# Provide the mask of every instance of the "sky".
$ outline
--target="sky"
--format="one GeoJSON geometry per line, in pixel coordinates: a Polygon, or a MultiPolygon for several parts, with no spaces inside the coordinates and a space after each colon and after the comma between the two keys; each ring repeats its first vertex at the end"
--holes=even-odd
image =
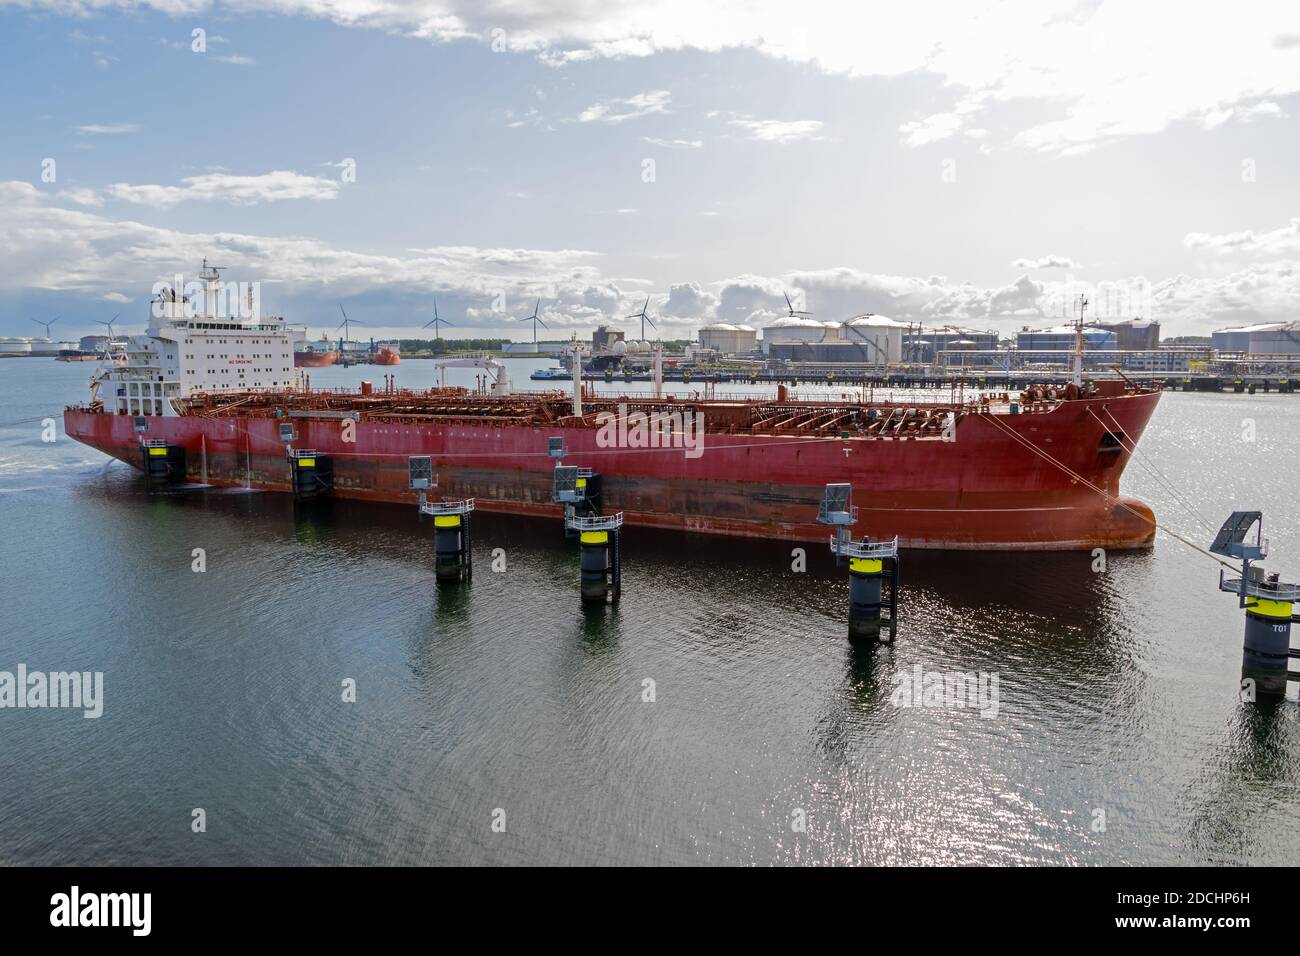
{"type": "Polygon", "coordinates": [[[51,317],[56,339],[88,334],[119,312],[118,329],[143,330],[154,283],[179,274],[193,280],[205,256],[231,281],[259,282],[263,309],[332,335],[341,311],[367,325],[352,337],[428,336],[435,298],[447,337],[489,335],[528,341],[536,299],[550,339],[613,322],[636,336],[644,300],[661,336],[680,339],[713,320],[763,325],[786,312],[785,295],[823,321],[871,312],[910,322],[1008,330],[1060,323],[1087,294],[1090,316],[1158,318],[1166,338],[1251,322],[1300,319],[1300,3],[1213,4],[1144,2],[890,3],[513,0],[0,0],[0,335],[41,335],[51,317]]]}

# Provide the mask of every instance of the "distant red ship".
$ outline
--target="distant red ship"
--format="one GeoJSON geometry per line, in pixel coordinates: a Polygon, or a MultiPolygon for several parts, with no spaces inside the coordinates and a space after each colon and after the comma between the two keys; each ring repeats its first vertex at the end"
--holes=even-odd
{"type": "Polygon", "coordinates": [[[325,347],[317,348],[308,347],[302,350],[294,350],[294,366],[301,368],[315,368],[335,365],[339,359],[339,353],[337,343],[332,347],[327,333],[318,344],[325,347]]]}
{"type": "Polygon", "coordinates": [[[399,346],[393,343],[385,343],[379,345],[374,353],[373,364],[384,366],[394,366],[400,364],[401,360],[399,346]]]}

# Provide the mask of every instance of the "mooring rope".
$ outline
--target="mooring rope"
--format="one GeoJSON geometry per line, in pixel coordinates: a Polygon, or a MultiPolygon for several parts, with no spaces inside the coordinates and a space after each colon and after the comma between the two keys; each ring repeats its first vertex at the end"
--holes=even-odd
{"type": "Polygon", "coordinates": [[[1170,528],[1140,512],[1111,495],[1046,452],[1042,450],[991,415],[975,416],[986,420],[1023,445],[1077,481],[1082,483],[1095,492],[1108,502],[1112,501],[1132,514],[1195,551],[1204,555],[1224,567],[1233,570],[1237,568],[1170,528]]]}
{"type": "MultiPolygon", "coordinates": [[[[1117,430],[1119,435],[1128,440],[1131,446],[1126,446],[1121,439],[1120,444],[1130,455],[1138,459],[1140,465],[1146,468],[1167,491],[1207,530],[1212,534],[1217,533],[1217,528],[1201,514],[1164,473],[1142,453],[1138,450],[1137,443],[1124,429],[1104,405],[1103,411],[1117,430]]],[[[1104,428],[1108,427],[1091,407],[1087,410],[1104,428]]]]}

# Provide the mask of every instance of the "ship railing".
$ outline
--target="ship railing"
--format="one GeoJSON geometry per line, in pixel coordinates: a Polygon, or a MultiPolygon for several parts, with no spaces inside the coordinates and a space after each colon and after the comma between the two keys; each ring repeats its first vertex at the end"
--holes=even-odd
{"type": "MultiPolygon", "coordinates": [[[[928,405],[951,406],[954,400],[947,389],[894,386],[865,386],[849,382],[830,384],[823,383],[802,383],[797,386],[787,386],[786,401],[855,404],[924,406],[928,405]]],[[[773,382],[769,392],[734,392],[721,390],[729,383],[719,383],[710,400],[718,402],[738,402],[769,403],[777,401],[776,385],[781,383],[773,382]]],[[[658,400],[670,402],[684,402],[704,399],[703,389],[697,389],[694,381],[684,385],[679,382],[665,382],[664,392],[658,400]]],[[[657,398],[653,392],[611,390],[588,396],[597,400],[627,399],[653,401],[657,398]]],[[[977,395],[992,395],[1012,391],[1004,387],[986,387],[982,389],[969,385],[965,390],[967,403],[977,395]]],[[[546,394],[539,390],[526,392],[537,395],[546,394]]]]}
{"type": "Polygon", "coordinates": [[[848,539],[841,540],[833,535],[829,537],[831,551],[835,554],[851,558],[870,559],[896,558],[898,550],[898,537],[896,536],[891,540],[873,542],[865,538],[859,542],[848,539]]]}
{"type": "Polygon", "coordinates": [[[421,500],[419,509],[421,514],[433,516],[448,515],[461,515],[475,510],[475,498],[468,499],[435,501],[421,500]]]}
{"type": "Polygon", "coordinates": [[[566,528],[579,531],[589,531],[612,530],[622,527],[624,520],[624,513],[618,512],[617,514],[606,516],[577,516],[573,515],[566,517],[566,528]]]}
{"type": "MultiPolygon", "coordinates": [[[[1300,602],[1300,585],[1284,583],[1277,583],[1270,586],[1267,582],[1247,581],[1245,592],[1247,596],[1268,600],[1293,603],[1300,602]]],[[[1240,577],[1226,578],[1221,570],[1220,575],[1220,589],[1226,592],[1238,594],[1242,593],[1242,581],[1240,577]]]]}
{"type": "Polygon", "coordinates": [[[288,456],[295,459],[300,458],[314,458],[319,457],[317,451],[313,449],[289,449],[288,456]]]}

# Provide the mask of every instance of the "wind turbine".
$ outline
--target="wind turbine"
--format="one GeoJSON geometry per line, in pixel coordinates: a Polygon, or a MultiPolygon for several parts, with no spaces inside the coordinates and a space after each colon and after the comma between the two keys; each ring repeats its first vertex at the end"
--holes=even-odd
{"type": "Polygon", "coordinates": [[[793,318],[798,317],[810,317],[813,313],[806,311],[799,311],[794,309],[788,293],[783,293],[787,304],[789,317],[793,318]]]}
{"type": "Polygon", "coordinates": [[[454,326],[454,323],[440,319],[437,308],[436,297],[433,302],[434,308],[434,315],[433,319],[426,323],[421,327],[426,328],[432,325],[435,330],[435,338],[441,338],[440,329],[441,325],[454,326]]]}
{"type": "Polygon", "coordinates": [[[534,350],[537,351],[538,340],[537,339],[537,325],[539,324],[544,328],[550,329],[546,324],[539,316],[540,298],[536,301],[534,312],[529,316],[522,318],[516,321],[525,322],[531,321],[533,323],[534,343],[534,350]]]}
{"type": "Polygon", "coordinates": [[[108,335],[110,343],[114,336],[113,327],[113,322],[120,317],[120,312],[119,312],[106,322],[102,320],[95,320],[96,324],[100,324],[106,326],[108,331],[108,335]]]}
{"type": "Polygon", "coordinates": [[[30,320],[45,327],[47,339],[51,337],[50,328],[53,324],[59,320],[59,315],[47,322],[35,319],[30,320]]]}
{"type": "Polygon", "coordinates": [[[344,320],[336,327],[336,331],[341,327],[344,331],[343,345],[346,345],[350,334],[350,324],[365,325],[366,323],[356,320],[350,320],[340,301],[338,304],[344,320]]]}
{"type": "Polygon", "coordinates": [[[649,300],[649,296],[647,296],[642,309],[637,313],[625,317],[626,319],[641,318],[641,341],[646,341],[645,332],[645,325],[648,321],[652,328],[657,328],[653,320],[649,318],[647,312],[649,300]]]}

